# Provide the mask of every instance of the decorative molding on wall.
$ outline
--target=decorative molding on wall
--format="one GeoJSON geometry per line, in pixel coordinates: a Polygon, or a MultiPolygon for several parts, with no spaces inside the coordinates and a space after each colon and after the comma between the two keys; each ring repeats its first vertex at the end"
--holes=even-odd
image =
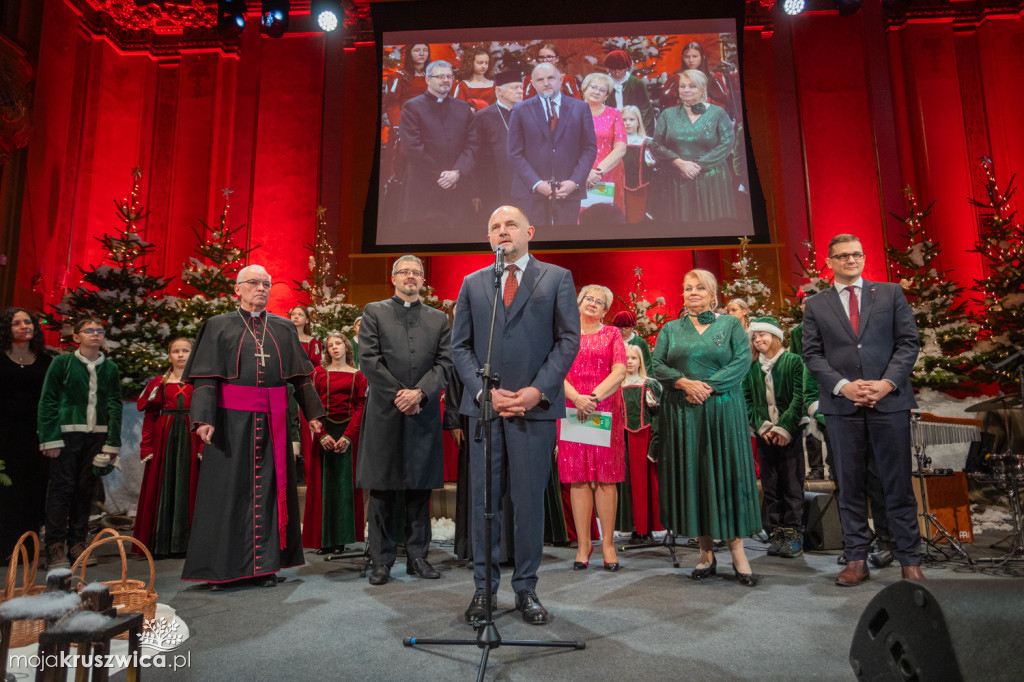
{"type": "Polygon", "coordinates": [[[161,57],[178,55],[185,51],[215,49],[227,53],[237,53],[240,43],[237,36],[221,36],[216,29],[216,2],[212,0],[151,0],[147,2],[132,0],[66,0],[80,15],[84,27],[91,35],[104,37],[122,52],[142,52],[161,57]]]}

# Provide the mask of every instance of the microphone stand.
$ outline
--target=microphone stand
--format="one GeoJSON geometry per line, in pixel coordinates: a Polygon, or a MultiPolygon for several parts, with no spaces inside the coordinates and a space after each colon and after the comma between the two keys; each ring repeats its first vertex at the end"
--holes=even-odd
{"type": "Polygon", "coordinates": [[[561,183],[553,177],[548,181],[551,189],[551,193],[548,198],[549,226],[556,226],[556,196],[558,188],[561,183]]]}
{"type": "Polygon", "coordinates": [[[491,390],[500,387],[500,377],[491,373],[491,358],[497,307],[501,302],[499,297],[504,247],[498,247],[493,276],[494,294],[486,358],[483,368],[478,369],[476,374],[482,378],[482,387],[480,403],[480,414],[474,439],[478,442],[483,441],[485,479],[483,492],[484,524],[484,543],[486,548],[485,575],[484,621],[474,624],[477,634],[475,639],[404,638],[403,644],[408,647],[419,645],[474,645],[482,650],[476,682],[483,682],[490,651],[501,646],[538,647],[585,649],[587,643],[577,640],[513,640],[503,641],[493,621],[493,594],[491,589],[493,570],[491,559],[492,537],[492,522],[495,516],[492,506],[492,424],[494,417],[492,406],[491,390]]]}

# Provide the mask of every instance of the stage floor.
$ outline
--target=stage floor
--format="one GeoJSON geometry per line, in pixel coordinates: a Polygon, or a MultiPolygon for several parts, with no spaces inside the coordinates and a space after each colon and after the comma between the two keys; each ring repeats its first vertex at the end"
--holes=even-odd
{"type": "MultiPolygon", "coordinates": [[[[585,571],[572,571],[574,548],[546,546],[537,593],[554,618],[547,627],[528,626],[520,620],[506,576],[499,591],[495,623],[503,639],[584,640],[586,650],[503,648],[491,652],[487,678],[503,680],[636,679],[738,680],[855,679],[847,658],[854,631],[865,606],[878,592],[899,579],[899,566],[873,571],[871,581],[854,589],[834,586],[837,553],[808,554],[798,559],[767,557],[762,543],[749,538],[744,544],[762,584],[752,589],[735,583],[727,550],[718,553],[719,576],[698,583],[687,578],[698,551],[679,546],[680,568],[674,568],[666,549],[648,548],[620,553],[621,572],[603,572],[599,558],[585,571]]],[[[156,561],[158,601],[172,606],[192,635],[173,654],[189,654],[187,670],[146,669],[147,680],[260,680],[355,679],[384,680],[473,679],[481,656],[476,646],[404,647],[405,637],[472,638],[475,633],[461,618],[473,592],[472,573],[443,546],[433,547],[429,558],[442,573],[442,579],[429,581],[407,576],[401,558],[388,585],[375,587],[359,576],[360,559],[327,562],[307,551],[307,566],[281,571],[286,580],[275,588],[244,587],[215,593],[179,580],[182,559],[156,561]]],[[[953,561],[924,568],[929,580],[1018,581],[996,570],[972,571],[953,561]]],[[[88,574],[90,581],[120,578],[118,557],[107,554],[88,574]]],[[[993,533],[967,546],[974,557],[999,555],[987,546],[1003,536],[993,533]]],[[[143,577],[145,564],[131,560],[130,576],[143,577]]]]}

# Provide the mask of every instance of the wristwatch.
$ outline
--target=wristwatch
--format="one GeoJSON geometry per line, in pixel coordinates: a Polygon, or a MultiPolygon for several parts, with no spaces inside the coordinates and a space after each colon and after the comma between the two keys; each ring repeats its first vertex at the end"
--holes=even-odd
{"type": "Polygon", "coordinates": [[[543,410],[549,410],[552,404],[550,399],[541,391],[539,403],[538,401],[537,407],[543,410]]]}

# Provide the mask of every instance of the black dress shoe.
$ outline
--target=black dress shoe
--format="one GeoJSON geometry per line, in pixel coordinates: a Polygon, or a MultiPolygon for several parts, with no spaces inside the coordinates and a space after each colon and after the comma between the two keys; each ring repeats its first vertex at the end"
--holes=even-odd
{"type": "Polygon", "coordinates": [[[848,564],[848,560],[845,552],[838,557],[836,561],[837,565],[841,565],[844,566],[848,564]]]}
{"type": "Polygon", "coordinates": [[[223,590],[223,585],[220,583],[207,583],[210,592],[219,592],[223,590]]]}
{"type": "Polygon", "coordinates": [[[549,621],[549,615],[547,611],[540,602],[534,590],[527,589],[516,593],[516,610],[521,612],[523,621],[529,624],[536,625],[546,625],[549,621]]]}
{"type": "MultiPolygon", "coordinates": [[[[486,595],[485,590],[481,589],[477,589],[469,605],[464,614],[466,622],[474,626],[485,621],[486,615],[485,601],[486,595]]],[[[497,604],[497,593],[492,593],[492,610],[497,604]]]]}
{"type": "Polygon", "coordinates": [[[630,537],[628,544],[631,545],[639,545],[644,543],[644,536],[635,531],[632,531],[630,537]]]}
{"type": "Polygon", "coordinates": [[[717,574],[717,559],[713,554],[711,564],[704,568],[694,568],[690,575],[690,578],[698,581],[717,574]]]}
{"type": "Polygon", "coordinates": [[[440,579],[440,573],[423,557],[411,559],[407,564],[407,574],[412,575],[416,575],[425,579],[440,579]]]}
{"type": "Polygon", "coordinates": [[[368,579],[369,584],[374,585],[382,585],[387,583],[390,577],[390,567],[386,565],[374,565],[368,579]]]}
{"type": "Polygon", "coordinates": [[[255,579],[255,585],[261,587],[276,587],[279,581],[277,574],[271,574],[266,576],[260,576],[255,579]]]}
{"type": "Polygon", "coordinates": [[[868,560],[871,565],[876,568],[884,568],[893,563],[894,556],[891,550],[883,548],[876,552],[873,552],[868,555],[868,560]]]}
{"type": "Polygon", "coordinates": [[[751,587],[756,586],[759,580],[759,577],[752,573],[740,573],[734,566],[734,572],[739,584],[751,587]]]}

